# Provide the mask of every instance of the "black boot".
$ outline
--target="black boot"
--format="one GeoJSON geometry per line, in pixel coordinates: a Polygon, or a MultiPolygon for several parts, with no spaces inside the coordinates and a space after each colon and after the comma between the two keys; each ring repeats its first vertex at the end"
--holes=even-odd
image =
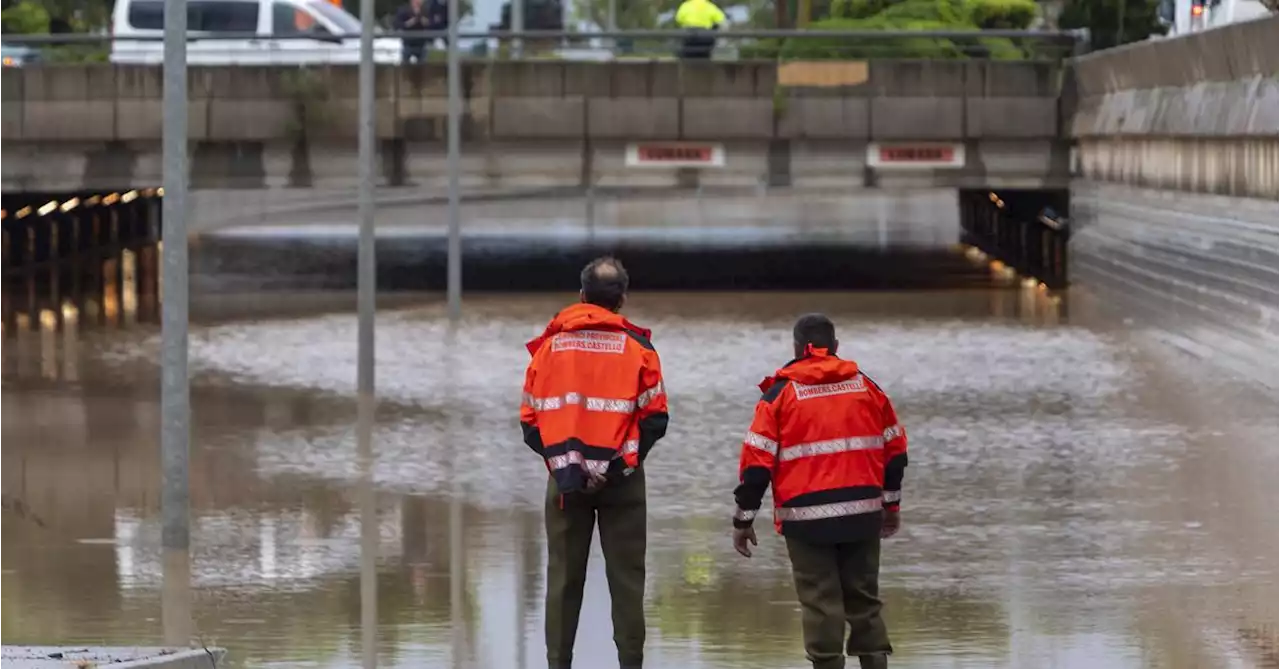
{"type": "Polygon", "coordinates": [[[858,656],[861,669],[887,669],[887,655],[881,654],[875,655],[862,655],[858,656]]]}

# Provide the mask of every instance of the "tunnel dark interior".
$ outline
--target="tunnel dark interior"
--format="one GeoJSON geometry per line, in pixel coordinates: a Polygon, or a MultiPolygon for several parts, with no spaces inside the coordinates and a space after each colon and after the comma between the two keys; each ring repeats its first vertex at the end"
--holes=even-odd
{"type": "MultiPolygon", "coordinates": [[[[1065,284],[1065,232],[1044,225],[1046,214],[1065,220],[1068,193],[1062,190],[966,190],[959,193],[961,231],[954,243],[926,246],[819,243],[810,239],[781,237],[757,239],[720,235],[685,243],[657,236],[600,238],[584,235],[467,236],[463,245],[463,284],[466,291],[561,291],[574,287],[578,270],[593,257],[608,254],[621,258],[630,271],[634,290],[690,291],[709,290],[896,290],[991,287],[995,284],[987,267],[964,257],[961,244],[974,245],[1027,275],[1036,276],[1056,287],[1065,284]]],[[[4,196],[5,282],[49,284],[51,277],[117,271],[101,264],[125,249],[153,249],[159,233],[159,199],[154,191],[125,191],[107,208],[102,194],[74,193],[23,193],[4,196]],[[56,205],[78,200],[82,203],[70,209],[56,205]]],[[[221,292],[355,289],[357,240],[354,235],[283,234],[196,238],[191,253],[192,291],[221,292]]],[[[446,288],[447,240],[437,233],[384,236],[377,241],[378,289],[385,291],[432,291],[446,288]]]]}
{"type": "MultiPolygon", "coordinates": [[[[699,247],[574,243],[552,245],[541,239],[468,240],[463,244],[463,284],[466,290],[521,292],[572,289],[579,271],[592,258],[606,254],[617,256],[627,266],[635,290],[906,289],[987,285],[988,275],[951,249],[880,250],[846,246],[816,245],[699,247]]],[[[199,245],[192,257],[197,284],[215,291],[219,286],[237,290],[259,285],[352,289],[356,282],[355,239],[308,245],[306,252],[299,252],[292,241],[253,240],[252,244],[212,239],[199,245]]],[[[446,240],[437,238],[378,240],[378,287],[383,290],[439,290],[445,287],[447,261],[446,240]]]]}

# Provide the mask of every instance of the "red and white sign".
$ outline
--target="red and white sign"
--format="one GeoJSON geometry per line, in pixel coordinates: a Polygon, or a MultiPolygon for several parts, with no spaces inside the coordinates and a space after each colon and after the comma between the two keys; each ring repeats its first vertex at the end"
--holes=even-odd
{"type": "Polygon", "coordinates": [[[667,143],[637,143],[629,144],[626,149],[626,166],[633,167],[685,168],[690,167],[698,168],[723,167],[725,159],[723,146],[719,144],[681,143],[665,142],[667,143]]]}
{"type": "Polygon", "coordinates": [[[868,145],[867,154],[867,162],[870,167],[881,169],[919,169],[962,168],[965,164],[965,153],[963,144],[955,143],[881,143],[873,142],[868,145]]]}

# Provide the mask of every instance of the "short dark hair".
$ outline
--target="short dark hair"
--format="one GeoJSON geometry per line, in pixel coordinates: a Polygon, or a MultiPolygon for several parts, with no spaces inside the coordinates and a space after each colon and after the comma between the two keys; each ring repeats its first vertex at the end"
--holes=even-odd
{"type": "Polygon", "coordinates": [[[834,324],[829,318],[820,313],[811,313],[800,317],[795,324],[793,330],[793,335],[795,343],[802,346],[810,343],[816,348],[825,348],[829,350],[834,346],[836,341],[834,324]]]}
{"type": "Polygon", "coordinates": [[[585,302],[615,311],[621,307],[629,286],[629,277],[621,262],[612,256],[603,256],[593,260],[584,267],[580,275],[582,293],[585,302]]]}

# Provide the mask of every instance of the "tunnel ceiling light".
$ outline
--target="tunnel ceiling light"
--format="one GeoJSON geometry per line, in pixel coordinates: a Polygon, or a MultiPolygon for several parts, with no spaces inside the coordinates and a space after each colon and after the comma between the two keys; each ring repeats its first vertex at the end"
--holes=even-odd
{"type": "Polygon", "coordinates": [[[0,220],[7,219],[8,215],[7,210],[1,209],[0,210],[0,220]]]}
{"type": "Polygon", "coordinates": [[[45,216],[51,213],[57,208],[59,203],[55,200],[51,200],[39,208],[37,212],[40,216],[45,216]]]}
{"type": "Polygon", "coordinates": [[[66,201],[61,204],[60,208],[63,213],[68,212],[77,207],[80,203],[79,198],[74,197],[66,201]]]}
{"type": "Polygon", "coordinates": [[[119,193],[111,193],[104,197],[102,201],[104,205],[112,205],[119,201],[120,197],[119,193]]]}
{"type": "Polygon", "coordinates": [[[160,197],[164,197],[164,187],[160,187],[156,189],[156,195],[160,197]]]}
{"type": "Polygon", "coordinates": [[[95,206],[101,203],[102,197],[98,195],[94,195],[84,200],[84,205],[87,207],[91,206],[95,206]]]}
{"type": "Polygon", "coordinates": [[[138,197],[138,192],[135,190],[131,190],[122,195],[120,199],[123,203],[127,203],[131,202],[138,197]]]}
{"type": "Polygon", "coordinates": [[[32,213],[32,206],[26,206],[16,211],[16,218],[20,219],[26,217],[32,213]]]}

